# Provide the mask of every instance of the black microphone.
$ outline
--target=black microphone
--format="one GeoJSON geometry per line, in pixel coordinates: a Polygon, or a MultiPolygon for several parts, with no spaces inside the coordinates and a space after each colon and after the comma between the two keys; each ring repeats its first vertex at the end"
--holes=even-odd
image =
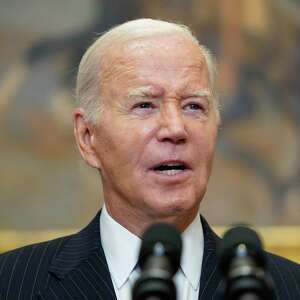
{"type": "Polygon", "coordinates": [[[218,253],[219,259],[219,268],[225,279],[225,284],[223,288],[224,299],[229,300],[254,300],[273,299],[271,279],[266,271],[266,261],[264,253],[262,249],[262,243],[255,231],[245,226],[239,226],[230,229],[226,232],[220,245],[218,253]]]}
{"type": "Polygon", "coordinates": [[[176,288],[172,278],[179,268],[182,248],[182,242],[180,234],[175,227],[164,223],[157,223],[148,228],[143,235],[142,239],[142,243],[139,256],[138,264],[141,270],[141,274],[133,286],[132,295],[132,300],[176,300],[176,288]]]}

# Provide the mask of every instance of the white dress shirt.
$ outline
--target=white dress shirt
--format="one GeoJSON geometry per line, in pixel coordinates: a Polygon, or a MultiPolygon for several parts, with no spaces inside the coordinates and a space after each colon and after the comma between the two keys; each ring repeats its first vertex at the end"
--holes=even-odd
{"type": "MultiPolygon", "coordinates": [[[[140,238],[130,232],[114,220],[108,213],[104,204],[101,212],[100,219],[100,230],[102,246],[105,254],[116,295],[118,300],[131,300],[131,291],[134,283],[140,272],[135,268],[137,264],[141,240],[140,238]]],[[[182,234],[183,249],[180,268],[174,277],[175,284],[177,289],[177,300],[194,300],[198,299],[200,283],[200,279],[204,246],[202,226],[199,215],[194,220],[182,234]]]]}

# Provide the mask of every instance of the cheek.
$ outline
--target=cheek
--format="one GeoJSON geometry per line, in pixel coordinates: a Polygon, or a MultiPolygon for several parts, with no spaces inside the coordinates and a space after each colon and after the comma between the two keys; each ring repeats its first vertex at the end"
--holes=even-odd
{"type": "MultiPolygon", "coordinates": [[[[120,143],[119,144],[126,152],[130,151],[137,154],[141,155],[155,135],[156,129],[155,123],[150,120],[128,120],[126,125],[120,128],[119,135],[119,139],[120,143]]],[[[126,123],[124,121],[123,125],[126,123]]]]}
{"type": "Polygon", "coordinates": [[[213,148],[214,148],[215,143],[216,139],[216,134],[214,130],[207,130],[199,129],[196,134],[197,136],[195,137],[198,143],[201,147],[201,148],[209,150],[213,148]]]}
{"type": "Polygon", "coordinates": [[[131,120],[127,120],[119,124],[114,126],[114,130],[107,131],[103,130],[99,138],[102,138],[98,149],[103,149],[100,154],[104,160],[104,165],[106,160],[111,160],[113,165],[118,165],[118,167],[132,167],[140,162],[146,149],[147,149],[147,145],[151,139],[151,135],[153,131],[153,129],[150,125],[145,122],[138,122],[131,120]]]}
{"type": "Polygon", "coordinates": [[[204,161],[209,167],[213,158],[214,154],[216,139],[216,135],[215,131],[212,131],[208,133],[201,132],[203,133],[198,134],[196,138],[195,138],[197,142],[196,145],[196,149],[198,160],[200,160],[202,165],[204,161]]]}

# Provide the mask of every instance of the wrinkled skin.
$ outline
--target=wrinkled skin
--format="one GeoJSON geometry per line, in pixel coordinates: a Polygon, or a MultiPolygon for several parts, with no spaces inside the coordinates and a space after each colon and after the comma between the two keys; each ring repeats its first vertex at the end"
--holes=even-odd
{"type": "Polygon", "coordinates": [[[77,142],[82,155],[90,166],[100,169],[103,185],[104,197],[109,214],[119,223],[135,234],[140,235],[147,226],[156,221],[172,222],[181,232],[190,224],[198,212],[200,203],[205,193],[211,170],[218,125],[218,118],[212,98],[205,93],[211,93],[209,83],[207,66],[199,47],[187,38],[173,35],[137,39],[116,47],[108,52],[102,64],[101,96],[103,108],[103,112],[96,124],[84,122],[84,109],[76,109],[74,113],[74,129],[77,142]],[[155,171],[154,167],[164,162],[179,163],[186,165],[186,170],[172,175],[155,171]],[[204,91],[203,96],[198,93],[204,91]]]}

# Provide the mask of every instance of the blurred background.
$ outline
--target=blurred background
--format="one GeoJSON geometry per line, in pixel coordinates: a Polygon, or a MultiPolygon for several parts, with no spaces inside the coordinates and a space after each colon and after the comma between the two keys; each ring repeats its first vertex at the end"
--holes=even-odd
{"type": "Polygon", "coordinates": [[[85,166],[78,154],[73,136],[71,115],[74,98],[74,81],[80,57],[98,34],[121,22],[140,17],[160,18],[184,23],[190,26],[203,44],[207,46],[217,58],[219,65],[220,100],[222,105],[222,121],[213,173],[207,194],[201,206],[202,212],[213,225],[226,225],[241,221],[258,225],[300,225],[300,0],[145,0],[25,0],[0,0],[0,192],[0,230],[10,229],[19,230],[80,228],[95,215],[102,203],[101,186],[98,175],[95,171],[85,166]]]}

